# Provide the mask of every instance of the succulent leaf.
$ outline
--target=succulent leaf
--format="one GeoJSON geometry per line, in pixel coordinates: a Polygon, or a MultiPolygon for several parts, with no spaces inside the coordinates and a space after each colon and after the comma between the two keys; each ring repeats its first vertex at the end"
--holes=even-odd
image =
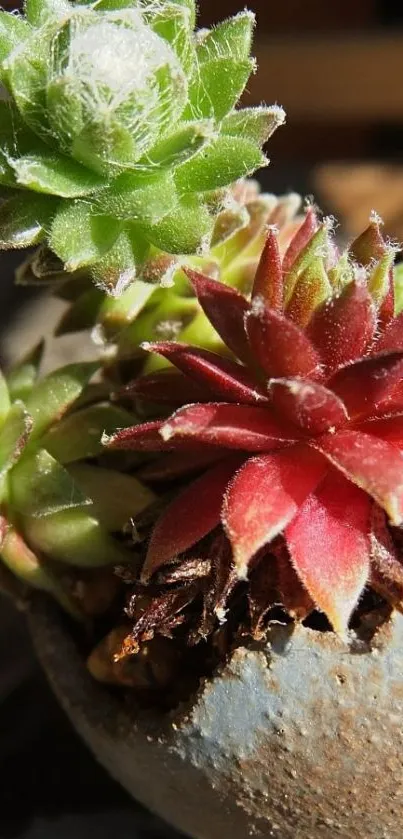
{"type": "Polygon", "coordinates": [[[185,270],[207,320],[216,328],[224,343],[221,362],[211,352],[171,341],[147,346],[169,358],[182,374],[164,371],[143,377],[128,386],[124,392],[168,406],[170,385],[173,405],[183,403],[171,416],[118,431],[104,442],[109,448],[159,452],[157,459],[141,469],[141,475],[153,481],[186,474],[186,459],[202,470],[202,476],[175,499],[155,525],[142,581],[175,559],[178,568],[209,550],[215,556],[214,538],[230,541],[228,586],[233,573],[244,579],[250,574],[249,599],[253,624],[260,633],[262,617],[280,601],[294,618],[303,619],[315,605],[325,613],[336,632],[345,635],[351,615],[367,582],[393,605],[401,608],[401,577],[393,550],[378,549],[373,557],[372,510],[385,510],[387,538],[392,541],[403,520],[403,380],[401,313],[391,317],[389,308],[392,253],[374,222],[354,247],[363,257],[359,266],[350,250],[340,256],[327,223],[320,224],[310,208],[303,224],[298,226],[285,249],[280,246],[280,233],[269,227],[255,276],[250,285],[251,299],[194,269],[185,270]],[[229,479],[212,484],[214,469],[223,477],[231,454],[240,453],[229,479]],[[198,399],[190,404],[186,381],[202,390],[198,399]],[[252,393],[269,395],[264,405],[250,404],[252,393]],[[177,527],[185,510],[186,527],[183,538],[177,527]],[[218,519],[216,488],[221,495],[222,508],[218,519]],[[258,595],[254,581],[256,574],[263,586],[258,595]],[[243,365],[226,358],[229,349],[243,365]],[[198,496],[196,521],[191,507],[198,496]],[[221,449],[222,461],[211,466],[221,449]],[[208,391],[221,401],[208,401],[208,391]]]}
{"type": "Polygon", "coordinates": [[[56,561],[79,567],[100,567],[106,565],[120,564],[128,561],[131,555],[118,545],[102,526],[98,519],[85,510],[78,508],[69,508],[44,517],[23,517],[21,521],[27,539],[34,549],[39,551],[56,561]]]}
{"type": "Polygon", "coordinates": [[[368,579],[369,571],[369,519],[371,507],[370,500],[365,493],[338,474],[331,474],[325,478],[322,484],[311,494],[286,530],[286,539],[294,567],[315,603],[326,613],[335,631],[345,635],[351,613],[368,579]]]}
{"type": "Polygon", "coordinates": [[[68,464],[75,461],[92,458],[99,454],[102,450],[101,438],[104,433],[110,434],[117,428],[127,427],[133,424],[133,416],[119,407],[100,403],[73,412],[64,417],[49,429],[40,442],[52,456],[62,464],[68,464]]]}
{"type": "Polygon", "coordinates": [[[26,400],[26,407],[33,420],[32,438],[39,438],[53,423],[61,418],[81,394],[84,388],[98,368],[98,364],[94,362],[83,362],[81,363],[68,365],[50,374],[36,384],[26,400]]]}
{"type": "Polygon", "coordinates": [[[29,438],[32,427],[32,419],[26,410],[22,402],[17,401],[10,407],[6,418],[0,430],[0,478],[10,469],[20,456],[29,438]]]}
{"type": "Polygon", "coordinates": [[[59,511],[84,506],[91,504],[91,499],[86,496],[64,468],[44,449],[41,448],[31,453],[27,452],[14,467],[10,476],[10,500],[13,507],[19,514],[36,518],[40,518],[59,511]]]}
{"type": "Polygon", "coordinates": [[[155,494],[135,477],[110,469],[105,469],[87,464],[78,463],[69,465],[68,471],[83,493],[89,496],[92,501],[89,511],[101,521],[103,526],[110,532],[119,531],[147,507],[156,500],[155,494]]]}
{"type": "MultiPolygon", "coordinates": [[[[199,37],[195,27],[195,4],[190,0],[169,0],[165,3],[106,0],[91,3],[62,0],[27,0],[24,19],[2,11],[0,19],[0,73],[10,93],[9,103],[0,103],[7,125],[0,128],[0,182],[23,192],[38,192],[61,199],[60,208],[53,204],[43,224],[40,213],[30,239],[23,225],[0,240],[33,244],[44,239],[70,272],[91,265],[92,278],[105,289],[115,284],[122,292],[121,274],[133,279],[143,274],[148,250],[136,246],[137,239],[172,254],[193,253],[207,244],[213,225],[210,194],[267,162],[260,148],[283,118],[282,109],[247,109],[244,119],[241,111],[233,111],[255,63],[250,57],[254,15],[245,11],[199,37]],[[123,234],[119,222],[129,225],[132,248],[115,245],[119,234],[123,234]]],[[[9,204],[2,206],[2,226],[6,232],[16,213],[13,192],[9,204]]]]}
{"type": "MultiPolygon", "coordinates": [[[[13,401],[20,400],[24,402],[31,391],[37,379],[40,365],[42,359],[44,348],[44,341],[42,340],[19,362],[8,372],[7,381],[10,396],[13,401]]],[[[2,374],[0,372],[0,380],[2,374]]]]}
{"type": "Polygon", "coordinates": [[[23,248],[35,245],[44,240],[57,206],[57,201],[40,195],[22,195],[8,199],[0,207],[0,248],[4,249],[23,248]]]}

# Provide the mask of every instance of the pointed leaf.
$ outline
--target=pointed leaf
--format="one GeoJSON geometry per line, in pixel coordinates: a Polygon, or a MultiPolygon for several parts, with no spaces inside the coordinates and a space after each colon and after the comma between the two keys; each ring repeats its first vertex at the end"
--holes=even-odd
{"type": "Polygon", "coordinates": [[[223,525],[232,545],[234,561],[238,577],[246,578],[250,561],[254,554],[278,535],[293,518],[309,493],[313,491],[328,467],[321,456],[312,458],[309,449],[302,444],[282,451],[249,459],[243,467],[237,472],[229,485],[225,498],[222,514],[223,525]]]}
{"type": "Polygon", "coordinates": [[[146,452],[155,451],[170,451],[193,450],[194,444],[193,440],[176,438],[168,443],[160,434],[165,421],[160,420],[147,422],[119,430],[110,436],[104,434],[102,440],[103,445],[108,449],[142,451],[146,452]]]}
{"type": "Polygon", "coordinates": [[[278,127],[285,123],[285,112],[280,106],[244,108],[234,111],[224,118],[221,127],[222,134],[244,137],[261,146],[265,143],[278,127]]]}
{"type": "Polygon", "coordinates": [[[211,400],[211,393],[208,388],[203,388],[187,376],[176,370],[166,369],[153,374],[138,377],[124,387],[122,395],[157,404],[182,405],[188,402],[202,402],[211,400]]]}
{"type": "Polygon", "coordinates": [[[10,158],[9,162],[15,173],[18,184],[38,192],[50,194],[66,198],[74,198],[88,195],[104,186],[104,182],[102,178],[74,161],[70,158],[55,154],[32,154],[15,158],[10,158]]]}
{"type": "Polygon", "coordinates": [[[402,313],[403,307],[403,263],[401,262],[394,267],[392,274],[394,292],[395,304],[394,311],[395,317],[402,313]]]}
{"type": "Polygon", "coordinates": [[[322,385],[306,379],[274,379],[270,381],[270,393],[274,409],[288,421],[294,423],[302,430],[314,435],[333,430],[346,423],[347,419],[347,411],[342,401],[330,390],[322,385]]]}
{"type": "Polygon", "coordinates": [[[199,120],[195,121],[183,122],[170,133],[166,135],[155,144],[148,153],[142,164],[154,168],[167,168],[172,170],[194,156],[197,153],[209,142],[215,138],[216,132],[213,121],[209,120],[199,120]]]}
{"type": "Polygon", "coordinates": [[[366,267],[370,265],[373,260],[381,259],[387,249],[387,246],[381,233],[381,227],[382,221],[374,214],[373,214],[367,227],[362,234],[353,241],[350,247],[350,251],[357,262],[366,267]]]}
{"type": "Polygon", "coordinates": [[[309,207],[306,212],[305,218],[289,244],[283,259],[283,271],[286,273],[290,271],[301,252],[309,243],[318,228],[318,220],[315,211],[313,207],[309,207]]]}
{"type": "Polygon", "coordinates": [[[9,53],[30,36],[31,32],[30,28],[25,20],[21,16],[0,10],[0,64],[6,59],[9,53]]]}
{"type": "Polygon", "coordinates": [[[23,518],[23,527],[27,537],[32,546],[54,560],[80,567],[100,567],[106,565],[121,564],[128,561],[131,557],[130,553],[125,551],[104,529],[98,520],[83,509],[69,509],[40,518],[23,518]]]}
{"type": "Polygon", "coordinates": [[[189,10],[180,3],[173,2],[169,0],[160,6],[154,6],[148,20],[153,31],[170,43],[172,48],[178,57],[181,65],[187,74],[191,74],[195,61],[196,53],[193,41],[193,33],[190,24],[190,19],[189,10]]]}
{"type": "Polygon", "coordinates": [[[57,207],[57,202],[47,197],[24,192],[9,199],[0,205],[0,249],[22,248],[37,244],[45,238],[46,232],[57,207]]]}
{"type": "Polygon", "coordinates": [[[240,462],[239,458],[231,457],[213,467],[184,490],[177,497],[168,507],[158,521],[152,534],[145,564],[143,568],[142,577],[144,581],[149,579],[161,566],[174,560],[178,555],[192,546],[219,524],[223,496],[229,481],[240,462]]]}
{"type": "MultiPolygon", "coordinates": [[[[109,248],[97,259],[90,266],[90,276],[97,287],[114,299],[118,299],[130,286],[136,280],[137,267],[136,254],[133,247],[133,230],[128,226],[121,230],[109,248]]],[[[108,220],[112,222],[110,231],[113,235],[113,227],[117,222],[113,219],[108,220]]],[[[106,217],[103,217],[102,222],[106,222],[106,217]]]]}
{"type": "Polygon", "coordinates": [[[327,616],[336,632],[345,634],[350,616],[368,579],[369,569],[369,542],[368,537],[371,502],[367,495],[344,478],[332,471],[309,497],[286,530],[286,540],[293,564],[299,576],[315,603],[327,616]]]}
{"type": "Polygon", "coordinates": [[[50,231],[49,244],[51,248],[64,263],[67,271],[73,271],[91,264],[100,259],[111,247],[115,241],[120,231],[120,225],[117,221],[106,216],[97,215],[91,204],[84,201],[75,201],[71,202],[64,202],[56,214],[50,231]]]}
{"type": "Polygon", "coordinates": [[[254,406],[219,403],[208,403],[184,406],[163,423],[160,433],[165,441],[170,444],[178,437],[184,439],[189,438],[196,444],[203,443],[248,451],[268,451],[293,441],[299,436],[298,430],[291,430],[284,421],[278,421],[269,409],[254,406]]]}
{"type": "Polygon", "coordinates": [[[146,176],[125,173],[115,178],[107,188],[99,191],[93,200],[94,211],[115,218],[123,220],[144,222],[152,225],[157,223],[176,207],[178,202],[172,172],[161,171],[156,173],[150,173],[146,176]]]}
{"type": "Polygon", "coordinates": [[[85,495],[91,498],[92,502],[87,511],[100,520],[104,528],[111,532],[120,530],[143,510],[157,500],[153,492],[135,477],[113,470],[87,464],[70,464],[68,470],[74,481],[85,495]]]}
{"type": "Polygon", "coordinates": [[[182,116],[187,120],[211,118],[217,121],[222,120],[232,109],[236,104],[244,90],[248,80],[255,67],[255,62],[251,59],[239,60],[224,57],[210,60],[198,66],[197,71],[189,88],[189,103],[182,116]]]}
{"type": "MultiPolygon", "coordinates": [[[[329,233],[329,224],[325,222],[313,233],[297,255],[287,271],[283,267],[284,275],[284,295],[286,304],[288,304],[300,275],[307,269],[311,262],[319,257],[325,258],[328,253],[330,248],[329,233]]],[[[310,228],[314,223],[314,215],[308,215],[305,220],[306,226],[304,230],[300,230],[300,234],[297,240],[294,244],[289,256],[287,262],[291,261],[294,251],[297,252],[305,237],[309,232],[310,228]]]]}
{"type": "Polygon", "coordinates": [[[57,19],[65,17],[72,13],[71,7],[67,0],[25,0],[25,5],[24,7],[27,20],[33,27],[39,27],[53,19],[57,19]]]}
{"type": "Polygon", "coordinates": [[[103,434],[110,434],[118,428],[128,427],[133,424],[133,416],[116,406],[107,404],[96,404],[70,414],[63,418],[52,427],[42,439],[41,444],[55,459],[64,464],[83,459],[95,457],[103,451],[102,438],[103,434]]]}
{"type": "Polygon", "coordinates": [[[315,448],[327,456],[331,462],[353,482],[368,493],[387,512],[392,524],[399,525],[403,522],[403,453],[399,451],[395,445],[360,431],[343,429],[333,434],[324,435],[313,444],[315,448]]]}
{"type": "Polygon", "coordinates": [[[326,301],[322,305],[314,314],[307,328],[307,333],[319,351],[328,371],[335,371],[339,367],[363,356],[374,336],[376,325],[376,310],[370,295],[365,285],[353,282],[344,288],[339,296],[326,301]]]}
{"type": "Polygon", "coordinates": [[[26,406],[28,413],[32,416],[34,424],[33,431],[33,436],[38,437],[54,422],[60,419],[63,415],[78,398],[89,381],[99,366],[97,362],[84,362],[82,363],[68,365],[50,374],[36,385],[27,399],[26,406]]]}
{"type": "Polygon", "coordinates": [[[312,260],[308,267],[303,271],[296,284],[286,310],[287,317],[300,326],[306,328],[314,313],[326,300],[330,300],[332,293],[332,288],[322,258],[317,258],[312,260]]]}
{"type": "Polygon", "coordinates": [[[213,142],[200,154],[177,168],[175,175],[175,181],[179,191],[188,192],[193,191],[200,192],[214,190],[228,185],[234,181],[250,174],[260,167],[266,165],[267,161],[260,149],[255,143],[242,138],[223,135],[213,142]]]}
{"type": "Polygon", "coordinates": [[[27,412],[22,402],[17,401],[12,405],[0,430],[0,478],[13,466],[13,464],[17,461],[24,449],[29,437],[32,427],[32,420],[30,416],[27,412]]]}
{"type": "Polygon", "coordinates": [[[403,351],[365,359],[343,368],[330,379],[328,385],[343,401],[351,418],[370,415],[375,413],[384,406],[386,411],[389,397],[393,397],[393,393],[396,387],[403,379],[403,351]]]}
{"type": "MultiPolygon", "coordinates": [[[[391,271],[396,254],[396,249],[390,246],[388,246],[384,254],[375,265],[369,275],[368,280],[368,289],[371,294],[378,309],[381,309],[389,293],[391,282],[391,271]]],[[[391,316],[393,319],[393,294],[392,296],[391,316]]]]}
{"type": "Polygon", "coordinates": [[[190,268],[186,268],[185,272],[193,287],[199,302],[208,319],[220,336],[225,344],[239,359],[247,362],[252,358],[244,326],[244,315],[249,309],[249,304],[245,297],[229,286],[204,276],[190,268]]]}
{"type": "Polygon", "coordinates": [[[45,449],[41,449],[31,454],[26,453],[14,467],[10,475],[10,497],[12,507],[21,514],[40,518],[61,510],[88,505],[92,502],[80,489],[67,472],[45,449]]]}
{"type": "Polygon", "coordinates": [[[168,360],[185,374],[202,386],[209,389],[213,397],[231,402],[254,404],[268,402],[267,396],[262,393],[254,380],[245,368],[235,362],[203,349],[173,342],[143,343],[142,348],[150,352],[156,352],[168,360]]]}
{"type": "Polygon", "coordinates": [[[266,241],[257,268],[252,291],[252,299],[258,297],[262,298],[268,307],[274,311],[281,312],[283,308],[283,281],[281,257],[277,233],[273,228],[268,230],[266,241]]]}
{"type": "MultiPolygon", "coordinates": [[[[207,209],[196,195],[185,195],[175,210],[170,213],[155,225],[147,226],[143,223],[139,228],[155,246],[172,254],[179,254],[194,253],[206,243],[213,230],[213,219],[207,209]]],[[[189,192],[194,189],[189,183],[189,192]]],[[[191,165],[192,161],[184,165],[191,165]]]]}
{"type": "Polygon", "coordinates": [[[219,24],[209,31],[205,33],[200,42],[197,49],[197,59],[201,64],[214,58],[219,58],[223,57],[232,58],[243,60],[249,56],[251,48],[253,31],[255,24],[255,16],[253,12],[245,10],[219,24]]]}
{"type": "Polygon", "coordinates": [[[299,375],[317,377],[320,373],[320,356],[306,335],[301,329],[279,313],[267,307],[262,298],[257,297],[252,301],[252,311],[245,316],[246,329],[252,349],[258,362],[269,377],[297,376],[299,375]]]}
{"type": "Polygon", "coordinates": [[[134,320],[144,307],[155,291],[152,283],[137,279],[119,297],[115,297],[102,295],[102,301],[98,315],[98,323],[102,324],[102,327],[108,337],[115,337],[120,331],[134,320]]]}

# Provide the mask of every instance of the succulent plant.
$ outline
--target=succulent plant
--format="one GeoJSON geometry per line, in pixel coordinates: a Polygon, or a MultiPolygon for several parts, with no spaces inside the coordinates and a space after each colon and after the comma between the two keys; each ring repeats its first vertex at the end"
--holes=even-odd
{"type": "Polygon", "coordinates": [[[69,273],[86,268],[101,288],[120,294],[162,251],[172,254],[193,253],[208,246],[213,230],[217,203],[223,200],[222,189],[267,162],[261,147],[285,115],[281,108],[234,108],[255,66],[250,54],[254,15],[247,10],[209,30],[195,31],[195,0],[101,0],[71,3],[66,0],[26,0],[24,17],[0,12],[0,79],[8,92],[8,98],[0,103],[0,179],[5,199],[0,210],[1,243],[3,247],[22,247],[44,241],[69,273]]]}
{"type": "Polygon", "coordinates": [[[0,554],[5,565],[25,584],[50,592],[67,609],[77,615],[80,611],[79,604],[66,586],[69,565],[83,573],[130,560],[132,554],[112,534],[121,530],[131,517],[154,501],[154,494],[133,477],[109,468],[111,464],[98,464],[96,459],[101,450],[101,434],[108,427],[110,431],[133,421],[133,415],[103,400],[79,404],[86,393],[86,387],[98,367],[97,363],[71,364],[37,380],[38,367],[41,353],[39,348],[5,376],[0,374],[0,554]]]}
{"type": "Polygon", "coordinates": [[[17,271],[17,282],[42,287],[50,284],[55,294],[65,302],[66,308],[56,328],[56,336],[87,330],[92,332],[93,338],[109,368],[113,363],[138,358],[148,371],[168,364],[161,356],[145,354],[140,348],[144,339],[173,338],[190,341],[215,350],[225,351],[222,341],[206,317],[182,268],[186,266],[195,268],[250,295],[250,289],[264,242],[267,224],[274,224],[278,227],[281,250],[285,250],[294,233],[302,222],[301,197],[295,193],[290,193],[279,198],[273,194],[261,193],[257,181],[241,179],[228,190],[226,205],[217,213],[210,250],[203,256],[173,257],[163,253],[148,262],[144,268],[146,280],[137,279],[118,299],[107,296],[93,285],[85,272],[77,272],[67,279],[60,262],[42,245],[27,258],[17,271]]]}
{"type": "Polygon", "coordinates": [[[128,611],[134,624],[117,656],[135,652],[141,640],[185,622],[190,643],[217,632],[229,606],[228,623],[246,586],[250,621],[257,631],[265,613],[279,605],[303,619],[316,608],[326,615],[335,631],[345,635],[352,612],[368,588],[399,609],[403,598],[403,569],[401,558],[403,435],[403,315],[394,308],[393,262],[396,249],[382,238],[379,221],[373,216],[367,230],[344,252],[339,254],[329,221],[318,222],[312,209],[281,259],[277,232],[270,228],[257,270],[250,300],[236,290],[190,269],[186,270],[202,308],[226,346],[227,356],[177,342],[151,343],[144,348],[169,359],[174,368],[138,378],[125,391],[133,397],[166,406],[161,418],[122,430],[105,439],[106,448],[159,453],[141,472],[150,481],[188,479],[158,520],[152,532],[140,580],[135,583],[128,611]],[[149,591],[151,602],[141,610],[141,600],[149,591]],[[192,471],[202,473],[189,482],[192,471]]]}

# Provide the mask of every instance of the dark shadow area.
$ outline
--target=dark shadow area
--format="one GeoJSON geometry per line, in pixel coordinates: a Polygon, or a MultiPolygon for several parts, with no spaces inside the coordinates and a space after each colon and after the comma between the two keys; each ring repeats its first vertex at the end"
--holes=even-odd
{"type": "Polygon", "coordinates": [[[83,744],[60,709],[39,669],[33,664],[30,674],[2,703],[0,718],[0,833],[1,839],[13,839],[19,837],[26,839],[84,839],[109,839],[114,836],[124,839],[180,839],[179,835],[131,800],[119,786],[111,780],[83,744]]]}

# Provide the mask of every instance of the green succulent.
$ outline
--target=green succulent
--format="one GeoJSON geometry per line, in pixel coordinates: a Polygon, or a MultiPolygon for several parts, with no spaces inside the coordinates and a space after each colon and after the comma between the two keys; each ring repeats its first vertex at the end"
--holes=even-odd
{"type": "Polygon", "coordinates": [[[224,188],[267,162],[261,146],[285,116],[281,108],[235,108],[255,64],[250,54],[254,15],[247,10],[209,30],[195,31],[195,0],[96,0],[92,3],[63,0],[26,0],[24,16],[0,12],[0,79],[8,92],[8,98],[0,103],[0,179],[4,199],[0,209],[0,244],[3,248],[20,247],[45,242],[68,273],[87,269],[97,284],[118,295],[162,253],[187,254],[208,248],[212,236],[218,201],[224,188]]]}
{"type": "Polygon", "coordinates": [[[88,384],[99,366],[92,362],[68,365],[42,378],[36,378],[41,353],[39,348],[7,375],[0,374],[0,556],[7,567],[24,583],[50,592],[70,611],[74,609],[62,584],[58,570],[66,566],[92,569],[111,564],[127,562],[131,554],[114,535],[135,515],[154,501],[154,494],[133,477],[98,462],[97,457],[102,450],[101,437],[104,431],[127,425],[134,420],[131,414],[105,400],[92,402],[86,398],[88,384]]]}

